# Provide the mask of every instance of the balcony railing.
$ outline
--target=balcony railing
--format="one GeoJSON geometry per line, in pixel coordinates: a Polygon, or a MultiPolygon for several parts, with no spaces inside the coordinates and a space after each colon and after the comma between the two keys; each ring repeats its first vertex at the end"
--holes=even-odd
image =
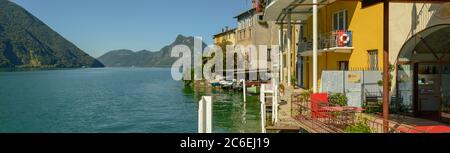
{"type": "MultiPolygon", "coordinates": [[[[320,50],[331,49],[335,48],[336,49],[338,48],[353,47],[353,41],[352,37],[353,35],[352,31],[344,30],[337,30],[331,32],[319,34],[318,39],[318,49],[320,50]]],[[[300,42],[299,47],[299,52],[308,51],[312,50],[313,44],[312,39],[306,40],[307,41],[304,40],[300,42]]]]}

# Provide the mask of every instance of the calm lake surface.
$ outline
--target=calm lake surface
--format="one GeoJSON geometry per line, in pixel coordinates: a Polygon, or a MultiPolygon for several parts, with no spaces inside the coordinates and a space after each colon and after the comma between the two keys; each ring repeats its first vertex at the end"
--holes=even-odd
{"type": "Polygon", "coordinates": [[[169,132],[180,133],[197,133],[197,107],[200,97],[206,95],[213,96],[214,107],[213,114],[214,132],[260,132],[259,105],[255,97],[251,97],[247,103],[243,103],[241,94],[232,92],[220,91],[194,91],[189,88],[184,88],[183,83],[172,79],[170,69],[158,68],[106,68],[102,69],[85,69],[11,72],[0,72],[0,132],[5,133],[13,132],[24,133],[60,133],[84,132],[91,133],[135,133],[139,132],[152,133],[165,133],[169,132]]]}

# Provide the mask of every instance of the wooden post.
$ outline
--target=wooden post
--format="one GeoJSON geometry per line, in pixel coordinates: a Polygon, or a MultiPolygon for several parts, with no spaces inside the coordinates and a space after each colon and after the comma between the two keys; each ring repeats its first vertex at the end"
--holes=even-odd
{"type": "Polygon", "coordinates": [[[284,81],[283,80],[283,53],[284,50],[283,45],[283,24],[280,25],[279,34],[279,48],[280,46],[279,55],[279,70],[280,82],[284,81]]]}
{"type": "Polygon", "coordinates": [[[243,85],[243,99],[245,103],[246,101],[246,83],[245,79],[242,79],[243,85]]]}
{"type": "Polygon", "coordinates": [[[276,80],[273,80],[273,87],[272,92],[273,90],[272,97],[272,103],[274,104],[275,116],[275,125],[278,121],[278,101],[277,92],[278,94],[277,85],[278,87],[276,80]]]}
{"type": "Polygon", "coordinates": [[[263,84],[261,84],[260,92],[260,96],[261,110],[261,123],[262,133],[266,133],[265,127],[266,115],[265,97],[265,91],[264,93],[265,87],[265,85],[263,84]]]}
{"type": "Polygon", "coordinates": [[[318,85],[318,11],[317,0],[313,0],[313,93],[317,93],[318,85]]]}
{"type": "Polygon", "coordinates": [[[266,133],[266,126],[265,128],[266,124],[266,107],[264,102],[261,102],[261,114],[260,112],[261,118],[261,131],[262,133],[266,133]]]}
{"type": "Polygon", "coordinates": [[[389,94],[390,89],[389,84],[390,80],[389,61],[389,0],[384,0],[383,24],[384,28],[383,37],[383,89],[383,132],[388,134],[389,130],[389,99],[390,95],[389,94]]]}
{"type": "Polygon", "coordinates": [[[212,133],[212,97],[210,96],[205,96],[199,101],[198,114],[198,133],[212,133]]]}
{"type": "Polygon", "coordinates": [[[287,31],[286,35],[287,39],[287,48],[286,57],[287,75],[287,86],[291,86],[291,53],[291,45],[292,33],[291,16],[291,10],[287,10],[289,11],[289,13],[287,17],[287,31]]]}

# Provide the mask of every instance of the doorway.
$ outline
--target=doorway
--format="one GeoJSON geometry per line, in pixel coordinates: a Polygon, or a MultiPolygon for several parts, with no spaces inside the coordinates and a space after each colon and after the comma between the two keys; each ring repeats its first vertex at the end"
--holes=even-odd
{"type": "Polygon", "coordinates": [[[432,63],[418,63],[417,82],[417,97],[416,104],[417,116],[425,118],[432,120],[439,120],[439,116],[440,106],[442,102],[442,94],[441,90],[442,86],[442,72],[440,64],[432,63]]]}
{"type": "Polygon", "coordinates": [[[402,104],[404,108],[407,108],[408,113],[416,117],[439,121],[450,121],[450,62],[445,63],[433,62],[422,63],[402,63],[397,65],[397,95],[402,98],[402,104]]]}

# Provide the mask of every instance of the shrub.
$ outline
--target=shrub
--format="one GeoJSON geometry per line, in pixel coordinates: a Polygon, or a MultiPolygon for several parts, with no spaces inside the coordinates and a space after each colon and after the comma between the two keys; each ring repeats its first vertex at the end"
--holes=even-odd
{"type": "Polygon", "coordinates": [[[368,124],[368,123],[367,119],[362,119],[364,120],[357,121],[356,124],[355,124],[344,129],[345,132],[348,133],[372,133],[372,129],[371,128],[368,124]]]}
{"type": "Polygon", "coordinates": [[[329,103],[333,105],[346,106],[347,106],[347,103],[348,99],[344,94],[340,93],[335,93],[337,94],[333,94],[327,99],[329,99],[329,103]]]}

